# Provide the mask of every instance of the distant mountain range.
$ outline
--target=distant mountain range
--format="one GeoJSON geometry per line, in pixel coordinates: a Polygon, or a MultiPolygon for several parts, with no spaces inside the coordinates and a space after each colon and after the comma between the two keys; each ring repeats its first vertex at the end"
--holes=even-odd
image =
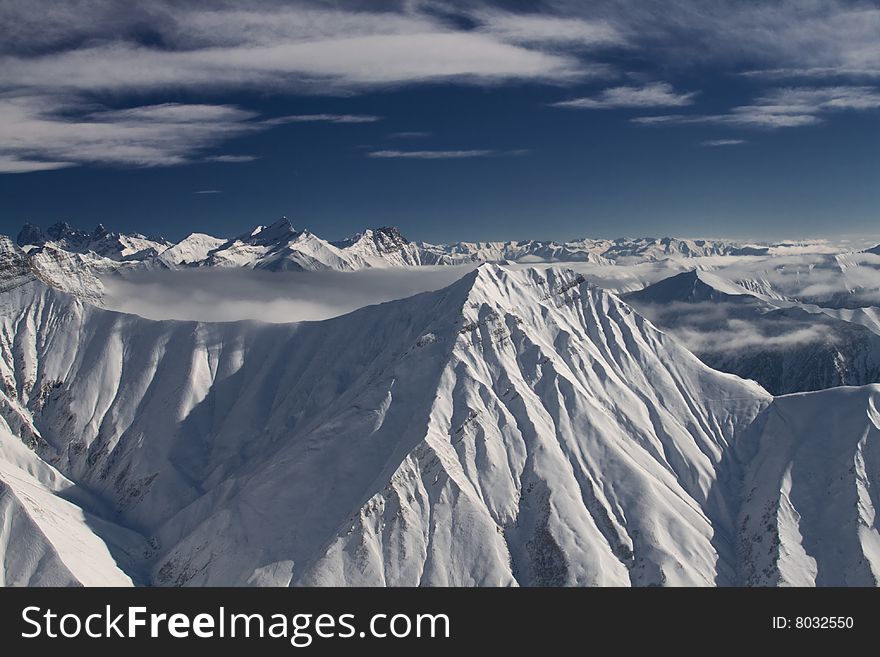
{"type": "Polygon", "coordinates": [[[759,255],[768,253],[771,247],[735,243],[730,241],[659,238],[582,239],[563,243],[549,241],[463,242],[440,245],[410,242],[394,227],[368,229],[348,239],[333,242],[322,239],[307,230],[295,230],[286,217],[271,225],[261,226],[229,239],[195,233],[174,244],[160,237],[108,232],[101,224],[90,233],[76,229],[63,222],[54,225],[45,231],[31,224],[25,225],[17,236],[16,244],[29,252],[49,249],[99,257],[122,263],[139,262],[159,267],[203,266],[249,267],[259,269],[313,270],[330,269],[348,271],[370,267],[444,265],[478,262],[527,261],[556,262],[589,262],[604,264],[628,258],[655,260],[671,257],[692,257],[716,255],[759,255]]]}

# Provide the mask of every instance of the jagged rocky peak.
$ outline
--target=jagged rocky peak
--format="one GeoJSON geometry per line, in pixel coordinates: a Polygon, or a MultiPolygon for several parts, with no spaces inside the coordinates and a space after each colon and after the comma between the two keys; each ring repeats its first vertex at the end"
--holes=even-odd
{"type": "Polygon", "coordinates": [[[89,235],[83,231],[72,227],[67,221],[59,221],[48,228],[46,232],[53,241],[57,241],[65,239],[74,240],[79,240],[88,239],[89,235]]]}
{"type": "Polygon", "coordinates": [[[20,246],[26,246],[30,245],[37,246],[42,246],[49,239],[45,232],[37,225],[30,223],[25,223],[17,236],[16,243],[20,246]]]}
{"type": "Polygon", "coordinates": [[[47,241],[60,242],[69,246],[82,245],[101,238],[109,234],[102,224],[98,225],[91,234],[72,226],[67,221],[59,221],[45,230],[32,223],[26,223],[19,233],[16,240],[19,246],[43,246],[47,241]]]}
{"type": "Polygon", "coordinates": [[[33,276],[25,255],[13,242],[10,238],[0,235],[0,292],[5,292],[25,282],[32,280],[33,276]]]}
{"type": "Polygon", "coordinates": [[[410,242],[401,234],[399,229],[395,227],[385,226],[366,230],[363,236],[371,238],[381,252],[387,252],[399,250],[410,242]]]}

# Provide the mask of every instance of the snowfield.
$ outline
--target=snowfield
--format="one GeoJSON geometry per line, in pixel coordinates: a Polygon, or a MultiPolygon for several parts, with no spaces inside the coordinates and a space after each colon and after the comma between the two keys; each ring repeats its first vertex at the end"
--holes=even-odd
{"type": "Polygon", "coordinates": [[[880,580],[878,396],[870,305],[855,321],[829,273],[843,271],[857,299],[870,299],[874,254],[808,254],[813,279],[796,289],[782,245],[747,245],[701,240],[584,240],[566,243],[463,243],[445,247],[411,244],[395,230],[382,227],[333,244],[283,222],[227,240],[196,234],[175,245],[149,237],[154,252],[133,258],[124,250],[143,245],[115,234],[26,233],[31,245],[0,240],[0,580],[4,585],[517,586],[596,586],[877,585],[880,580]],[[438,289],[352,310],[315,322],[154,320],[108,309],[105,285],[116,278],[183,268],[240,268],[274,273],[461,265],[473,267],[438,289]],[[748,321],[763,337],[823,326],[847,337],[832,344],[844,358],[782,340],[786,349],[747,351],[711,369],[710,350],[688,349],[695,337],[732,329],[748,321]],[[840,375],[814,378],[817,391],[775,397],[748,376],[763,378],[791,385],[823,359],[840,375]],[[124,247],[99,254],[90,246],[96,242],[124,247]]]}

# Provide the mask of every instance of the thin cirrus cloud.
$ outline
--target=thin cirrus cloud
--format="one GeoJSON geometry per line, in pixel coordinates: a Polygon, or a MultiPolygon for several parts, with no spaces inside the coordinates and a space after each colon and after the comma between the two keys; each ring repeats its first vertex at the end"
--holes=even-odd
{"type": "MultiPolygon", "coordinates": [[[[294,122],[358,123],[367,121],[356,114],[319,114],[261,120],[235,113],[248,111],[230,104],[183,104],[161,100],[243,91],[340,96],[416,84],[447,83],[490,85],[522,82],[565,85],[623,73],[604,53],[623,51],[657,63],[659,70],[679,70],[696,62],[728,72],[745,72],[761,84],[771,79],[880,76],[880,8],[855,0],[782,0],[776,3],[707,3],[701,0],[627,2],[603,0],[588,3],[548,0],[535,11],[513,12],[485,3],[444,4],[428,1],[388,3],[375,8],[343,0],[335,3],[226,0],[221,3],[180,3],[173,0],[121,3],[110,0],[85,0],[77,3],[48,0],[6,0],[0,4],[0,173],[25,173],[93,164],[120,166],[169,166],[204,160],[203,154],[240,135],[294,122]],[[156,104],[130,110],[101,109],[95,102],[113,105],[150,96],[156,104]],[[184,117],[210,107],[217,111],[195,122],[184,117]]],[[[671,114],[636,118],[639,124],[697,124],[773,128],[815,125],[835,111],[869,111],[875,107],[870,88],[838,86],[835,98],[762,99],[721,114],[671,114]]],[[[612,87],[595,95],[557,102],[558,107],[589,109],[684,107],[693,104],[696,92],[679,92],[666,82],[612,87]]]]}
{"type": "Polygon", "coordinates": [[[502,151],[487,149],[468,149],[466,150],[380,150],[367,153],[367,157],[379,159],[405,159],[428,160],[461,159],[489,157],[519,156],[529,153],[528,149],[519,149],[502,151]]]}
{"type": "Polygon", "coordinates": [[[552,106],[557,107],[575,109],[606,109],[660,107],[676,107],[689,105],[694,102],[697,92],[680,93],[675,91],[671,84],[663,82],[656,82],[639,87],[629,86],[624,86],[605,89],[598,96],[577,98],[553,103],[552,106]]]}
{"type": "Polygon", "coordinates": [[[207,162],[228,163],[247,163],[255,161],[260,158],[258,156],[248,155],[217,155],[204,158],[207,162]]]}
{"type": "Polygon", "coordinates": [[[208,189],[210,190],[199,190],[195,192],[194,193],[194,194],[201,195],[213,195],[222,193],[222,191],[220,190],[208,189]]]}
{"type": "Polygon", "coordinates": [[[258,156],[243,154],[224,154],[199,157],[199,153],[232,138],[268,129],[281,124],[306,122],[361,123],[377,121],[380,117],[371,116],[326,114],[290,116],[261,120],[256,113],[230,105],[186,104],[170,103],[115,110],[102,109],[86,106],[78,112],[72,112],[80,106],[69,98],[0,96],[0,173],[25,173],[58,169],[88,164],[135,167],[176,166],[196,161],[233,164],[254,162],[258,156]]]}
{"type": "Polygon", "coordinates": [[[322,114],[291,115],[278,117],[265,120],[262,123],[267,126],[274,126],[292,123],[306,123],[319,122],[348,124],[367,123],[371,123],[381,120],[381,117],[373,115],[361,115],[320,113],[322,114]]]}
{"type": "Polygon", "coordinates": [[[821,123],[827,114],[843,111],[868,111],[880,108],[880,89],[868,86],[834,86],[830,87],[799,87],[774,89],[755,100],[752,104],[734,107],[728,113],[708,115],[684,115],[680,114],[638,117],[631,120],[636,123],[644,125],[697,124],[712,124],[738,127],[770,129],[807,126],[821,123]]]}
{"type": "Polygon", "coordinates": [[[432,133],[424,131],[403,131],[399,132],[390,133],[385,137],[388,139],[417,139],[430,137],[432,133]]]}
{"type": "MultiPolygon", "coordinates": [[[[483,29],[461,30],[427,13],[410,12],[398,13],[278,6],[250,10],[247,4],[234,2],[218,8],[178,9],[161,2],[144,16],[125,17],[120,11],[90,28],[81,20],[67,16],[74,24],[67,31],[84,33],[80,42],[99,44],[21,56],[15,49],[0,60],[0,85],[91,91],[140,91],[173,88],[271,88],[290,91],[314,90],[327,91],[450,79],[478,81],[568,79],[589,73],[589,65],[573,56],[542,47],[552,36],[540,22],[531,29],[530,46],[517,43],[530,33],[529,21],[521,21],[514,37],[507,38],[488,24],[483,29]],[[123,26],[136,33],[138,19],[147,23],[167,47],[148,47],[127,36],[123,26]]],[[[63,43],[65,28],[60,21],[54,25],[58,42],[63,43]]],[[[50,3],[42,7],[45,14],[57,15],[60,11],[50,3]]],[[[35,2],[35,14],[43,3],[35,2]]],[[[563,26],[571,21],[558,19],[563,26]]]]}
{"type": "Polygon", "coordinates": [[[701,146],[712,147],[718,147],[740,145],[745,144],[747,140],[739,139],[715,139],[711,140],[706,140],[701,142],[701,146]]]}
{"type": "MultiPolygon", "coordinates": [[[[128,110],[101,109],[95,103],[103,98],[115,103],[122,97],[183,91],[194,94],[256,90],[276,93],[345,95],[354,92],[420,83],[454,81],[465,84],[495,84],[513,81],[564,83],[606,73],[607,67],[558,48],[560,42],[601,45],[619,41],[612,26],[575,17],[516,16],[499,13],[473,18],[470,28],[417,4],[394,10],[363,10],[358,4],[331,9],[310,3],[291,5],[268,1],[255,3],[232,0],[216,6],[194,4],[188,7],[166,0],[125,5],[105,0],[92,0],[74,5],[43,0],[11,0],[0,5],[0,173],[20,173],[94,164],[121,166],[167,166],[202,160],[197,154],[246,133],[292,123],[319,122],[337,124],[374,122],[380,117],[352,114],[312,114],[270,118],[261,122],[230,105],[164,103],[128,110]],[[186,117],[211,107],[218,108],[195,122],[186,117]]],[[[232,162],[226,155],[209,161],[232,162]]]]}
{"type": "Polygon", "coordinates": [[[540,43],[573,45],[588,48],[608,46],[628,46],[627,40],[621,31],[607,20],[532,14],[519,14],[494,10],[474,13],[473,17],[481,23],[480,31],[513,43],[530,44],[540,43]]]}
{"type": "Polygon", "coordinates": [[[0,97],[0,173],[17,173],[64,168],[89,163],[116,166],[172,166],[191,162],[194,154],[227,139],[261,129],[254,121],[255,113],[230,105],[184,104],[170,103],[118,110],[88,108],[72,115],[69,108],[77,106],[68,100],[37,97],[0,97]]]}

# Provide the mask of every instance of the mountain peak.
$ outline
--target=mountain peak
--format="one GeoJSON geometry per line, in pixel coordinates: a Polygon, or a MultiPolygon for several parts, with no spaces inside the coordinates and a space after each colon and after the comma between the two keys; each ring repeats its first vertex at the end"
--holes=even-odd
{"type": "Polygon", "coordinates": [[[88,237],[88,235],[84,232],[72,227],[67,221],[58,221],[47,229],[48,236],[54,241],[58,241],[64,239],[73,239],[80,240],[88,237]]]}
{"type": "Polygon", "coordinates": [[[46,233],[37,225],[30,223],[25,223],[17,235],[16,242],[19,246],[24,246],[28,245],[41,246],[49,239],[46,233]]]}
{"type": "Polygon", "coordinates": [[[297,234],[286,215],[282,217],[278,220],[269,226],[258,226],[248,235],[237,238],[242,241],[246,241],[255,244],[265,245],[270,243],[289,240],[297,234]]]}
{"type": "Polygon", "coordinates": [[[397,251],[406,246],[409,242],[401,233],[398,228],[389,226],[382,227],[365,230],[361,237],[370,239],[375,243],[377,250],[381,253],[387,253],[397,251]]]}
{"type": "Polygon", "coordinates": [[[737,301],[748,297],[747,291],[711,273],[695,268],[672,276],[648,286],[641,290],[627,294],[623,298],[649,303],[658,303],[716,301],[737,301]]]}

